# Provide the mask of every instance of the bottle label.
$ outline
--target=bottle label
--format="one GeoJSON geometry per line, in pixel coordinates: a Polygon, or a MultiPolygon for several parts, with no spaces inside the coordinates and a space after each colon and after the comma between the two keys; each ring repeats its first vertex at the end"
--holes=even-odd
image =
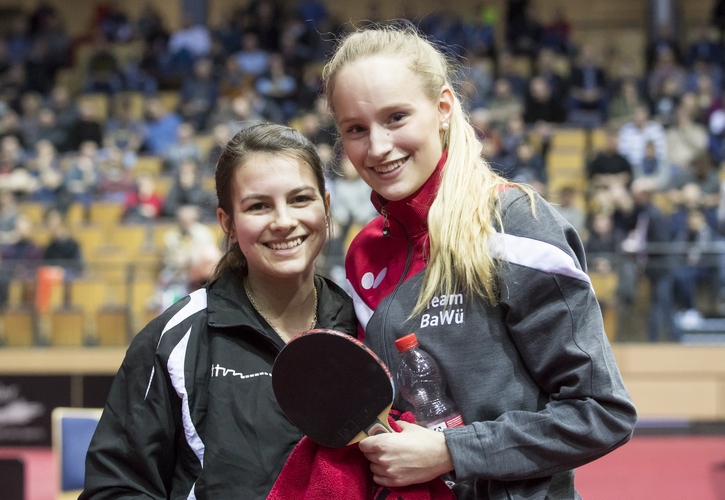
{"type": "Polygon", "coordinates": [[[442,431],[447,428],[451,428],[460,426],[464,425],[463,420],[460,414],[456,414],[452,416],[441,421],[432,423],[427,426],[427,428],[436,431],[442,431]]]}

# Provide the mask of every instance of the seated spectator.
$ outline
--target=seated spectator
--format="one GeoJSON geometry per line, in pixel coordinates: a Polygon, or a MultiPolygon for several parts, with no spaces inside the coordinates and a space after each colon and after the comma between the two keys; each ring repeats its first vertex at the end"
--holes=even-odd
{"type": "Polygon", "coordinates": [[[78,119],[78,109],[74,100],[72,99],[68,88],[62,85],[56,85],[51,91],[46,105],[55,113],[56,125],[63,129],[67,134],[72,126],[78,119]]]}
{"type": "Polygon", "coordinates": [[[57,151],[64,152],[67,142],[67,134],[66,130],[57,124],[55,114],[51,108],[44,107],[39,111],[38,128],[36,135],[36,143],[39,141],[49,141],[57,151]]]}
{"type": "Polygon", "coordinates": [[[489,2],[481,1],[474,6],[474,12],[470,19],[464,23],[464,30],[466,42],[465,45],[472,54],[478,57],[493,57],[496,51],[495,32],[495,27],[498,25],[499,17],[496,7],[489,2]]]}
{"type": "MultiPolygon", "coordinates": [[[[190,61],[207,56],[210,52],[211,48],[211,36],[208,29],[205,25],[195,22],[190,14],[183,15],[182,27],[171,34],[168,41],[168,49],[173,58],[179,59],[184,58],[190,61]]],[[[181,65],[187,69],[191,69],[191,65],[187,66],[181,65]]]]}
{"type": "Polygon", "coordinates": [[[608,273],[617,269],[617,256],[621,243],[621,237],[614,231],[614,223],[611,214],[605,211],[597,211],[590,217],[590,221],[588,225],[586,242],[585,247],[587,258],[588,267],[591,272],[608,273]]]}
{"type": "Polygon", "coordinates": [[[0,246],[0,307],[4,306],[7,300],[10,281],[16,279],[24,281],[33,281],[37,266],[41,263],[42,249],[30,238],[33,233],[31,220],[25,215],[19,214],[15,220],[14,237],[12,241],[0,246]]]}
{"type": "Polygon", "coordinates": [[[704,22],[697,27],[695,35],[691,44],[689,45],[687,53],[687,64],[691,66],[698,60],[704,61],[708,64],[716,66],[722,66],[725,62],[725,55],[717,37],[716,31],[704,22]]]}
{"type": "Polygon", "coordinates": [[[658,61],[665,52],[670,54],[666,57],[670,57],[674,63],[679,65],[683,61],[676,35],[669,24],[665,22],[658,25],[652,38],[647,45],[645,54],[646,60],[646,69],[649,74],[656,66],[658,61]]]}
{"type": "Polygon", "coordinates": [[[581,49],[577,64],[572,69],[571,73],[570,100],[570,111],[580,111],[594,113],[602,120],[606,114],[607,96],[607,82],[605,73],[598,60],[595,48],[590,45],[584,45],[581,49]]]}
{"type": "Polygon", "coordinates": [[[668,161],[672,165],[680,172],[684,172],[689,164],[696,158],[707,151],[708,141],[708,136],[706,127],[701,124],[695,122],[692,118],[691,114],[686,107],[681,105],[677,108],[676,115],[676,121],[674,125],[666,131],[666,137],[668,148],[668,161]]]}
{"type": "Polygon", "coordinates": [[[242,36],[242,48],[236,55],[237,61],[241,71],[245,74],[252,75],[255,77],[259,77],[267,71],[269,64],[269,53],[262,49],[259,43],[259,39],[256,33],[249,31],[242,36]]]}
{"type": "Polygon", "coordinates": [[[534,76],[542,77],[547,83],[554,98],[563,101],[568,94],[569,90],[569,83],[567,79],[561,75],[556,67],[556,54],[554,50],[550,48],[542,48],[539,52],[536,60],[534,76]]]}
{"type": "Polygon", "coordinates": [[[198,163],[202,160],[202,154],[198,144],[195,130],[192,124],[188,122],[182,122],[177,129],[177,138],[175,142],[169,146],[164,157],[166,165],[165,169],[173,173],[177,172],[179,164],[182,160],[190,158],[198,163]]]}
{"type": "MultiPolygon", "coordinates": [[[[697,186],[698,190],[698,194],[696,198],[700,206],[705,207],[709,210],[712,210],[719,205],[720,181],[718,173],[713,167],[711,159],[707,153],[701,153],[688,164],[686,170],[674,178],[671,184],[671,188],[668,194],[672,202],[677,205],[685,203],[684,191],[686,187],[692,185],[697,186]]],[[[707,219],[712,222],[712,216],[707,219]]]]}
{"type": "Polygon", "coordinates": [[[502,155],[507,156],[515,154],[519,144],[528,140],[528,136],[525,124],[521,115],[514,115],[507,122],[505,131],[502,134],[502,155]]]}
{"type": "Polygon", "coordinates": [[[521,116],[524,110],[522,97],[521,99],[513,93],[510,82],[502,78],[498,78],[494,84],[494,93],[488,104],[489,116],[492,128],[502,133],[504,132],[510,119],[515,116],[521,116]]]}
{"type": "Polygon", "coordinates": [[[146,118],[145,123],[146,131],[142,150],[152,155],[163,156],[167,153],[169,149],[177,140],[179,127],[182,122],[181,117],[177,114],[173,112],[169,112],[158,98],[150,98],[145,101],[146,113],[146,118]]]}
{"type": "Polygon", "coordinates": [[[232,55],[227,57],[225,60],[224,70],[220,78],[219,85],[219,96],[227,99],[230,101],[242,95],[246,89],[253,85],[254,79],[251,75],[245,74],[240,65],[236,56],[232,55]]]}
{"type": "Polygon", "coordinates": [[[35,185],[33,178],[25,167],[25,162],[28,157],[20,148],[20,143],[15,136],[10,135],[3,138],[0,142],[0,186],[13,192],[20,202],[27,200],[35,185]]]}
{"type": "Polygon", "coordinates": [[[591,188],[596,189],[600,187],[608,188],[615,183],[623,187],[628,186],[632,179],[633,174],[631,165],[627,159],[618,152],[619,134],[617,128],[609,128],[607,135],[607,140],[606,147],[601,151],[597,152],[595,157],[587,166],[587,174],[591,188]]]}
{"type": "Polygon", "coordinates": [[[464,99],[464,105],[468,110],[487,106],[493,87],[493,76],[490,65],[487,59],[472,52],[468,52],[465,57],[469,62],[461,69],[460,82],[460,92],[464,99]]]}
{"type": "Polygon", "coordinates": [[[96,185],[97,199],[101,201],[115,203],[125,203],[127,199],[127,194],[136,191],[136,184],[132,175],[123,163],[123,153],[117,148],[109,148],[107,152],[107,158],[100,162],[99,167],[99,176],[96,185]]]}
{"type": "Polygon", "coordinates": [[[557,203],[553,203],[554,208],[577,232],[583,241],[587,241],[588,236],[586,224],[586,215],[583,209],[575,204],[578,190],[574,185],[564,185],[559,190],[555,199],[557,203]]]}
{"type": "Polygon", "coordinates": [[[39,126],[39,116],[42,105],[42,95],[36,92],[29,91],[23,93],[21,97],[21,105],[20,128],[23,137],[22,142],[28,147],[32,147],[37,139],[37,134],[39,126]]]}
{"type": "Polygon", "coordinates": [[[83,87],[83,91],[87,93],[95,93],[100,92],[110,94],[115,94],[123,89],[123,82],[121,76],[121,68],[117,58],[114,53],[110,43],[105,37],[102,32],[99,31],[93,42],[93,53],[88,61],[86,72],[86,80],[83,87]]]}
{"type": "Polygon", "coordinates": [[[664,129],[661,124],[649,119],[649,110],[647,106],[638,106],[635,110],[633,120],[620,128],[618,145],[619,151],[632,165],[634,178],[646,177],[650,178],[649,182],[656,181],[654,185],[650,185],[651,189],[660,190],[664,189],[669,181],[670,171],[669,166],[666,162],[667,154],[667,144],[664,129]],[[649,159],[646,170],[644,164],[648,143],[653,149],[649,159]]]}
{"type": "Polygon", "coordinates": [[[31,196],[31,200],[41,202],[48,206],[54,206],[58,200],[63,186],[63,174],[59,158],[54,146],[48,140],[42,140],[37,143],[35,148],[36,152],[35,156],[26,163],[29,174],[34,178],[34,184],[31,196]]]}
{"type": "Polygon", "coordinates": [[[668,78],[663,82],[660,94],[654,99],[652,107],[653,111],[653,118],[666,128],[670,128],[676,122],[676,111],[680,104],[683,92],[678,86],[674,78],[668,78]]]}
{"type": "Polygon", "coordinates": [[[196,130],[206,130],[208,119],[216,103],[219,93],[219,85],[213,75],[213,64],[211,60],[207,58],[203,58],[195,61],[193,67],[193,75],[188,78],[184,78],[181,88],[181,97],[180,114],[185,121],[192,123],[196,130]]]}
{"type": "Polygon", "coordinates": [[[566,119],[566,111],[560,100],[554,98],[550,89],[545,79],[537,76],[531,79],[529,89],[524,108],[524,120],[527,125],[536,125],[541,123],[552,124],[558,124],[563,123],[566,119]]]}
{"type": "Polygon", "coordinates": [[[206,248],[216,245],[215,236],[210,228],[199,222],[199,211],[197,206],[180,206],[176,214],[177,226],[164,233],[163,268],[158,277],[155,298],[159,308],[166,308],[188,293],[189,279],[189,268],[195,256],[206,248]]]}
{"type": "Polygon", "coordinates": [[[15,196],[11,190],[5,187],[0,187],[0,247],[11,244],[18,240],[18,235],[16,231],[16,223],[20,214],[17,207],[15,196]]]}
{"type": "Polygon", "coordinates": [[[203,188],[201,176],[199,175],[197,162],[191,158],[187,158],[180,161],[177,173],[174,177],[174,183],[165,198],[163,209],[163,215],[168,216],[175,216],[180,207],[186,205],[192,205],[198,207],[200,217],[214,220],[216,205],[213,193],[207,191],[203,188]]]}
{"type": "Polygon", "coordinates": [[[553,15],[551,20],[543,25],[541,33],[541,45],[545,48],[555,50],[557,53],[567,55],[571,52],[572,48],[570,40],[571,26],[567,18],[563,8],[560,6],[555,8],[553,15]]]}
{"type": "Polygon", "coordinates": [[[67,149],[71,151],[77,151],[81,144],[86,141],[94,141],[99,147],[103,145],[103,129],[98,116],[98,111],[95,104],[89,100],[83,100],[79,106],[79,115],[78,119],[72,126],[69,132],[67,149]]]}
{"type": "Polygon", "coordinates": [[[501,51],[496,60],[496,68],[495,72],[496,76],[496,80],[504,79],[510,83],[510,92],[520,99],[524,99],[527,91],[527,79],[518,72],[515,63],[513,54],[508,51],[501,51]]]}
{"type": "Polygon", "coordinates": [[[20,118],[16,111],[11,108],[7,108],[0,116],[0,143],[7,137],[13,137],[17,143],[19,151],[23,149],[24,145],[23,131],[22,131],[20,123],[20,118]]]}
{"type": "Polygon", "coordinates": [[[538,16],[534,6],[526,2],[519,2],[522,6],[518,15],[512,16],[509,10],[506,34],[507,44],[511,49],[514,54],[528,56],[533,58],[537,49],[541,43],[542,27],[538,20],[538,16]]]}
{"type": "Polygon", "coordinates": [[[675,95],[681,95],[685,90],[686,73],[683,67],[678,64],[671,49],[663,49],[658,53],[654,68],[649,72],[648,81],[648,94],[651,100],[655,102],[660,99],[664,92],[665,88],[665,82],[669,81],[675,95]]]}
{"type": "Polygon", "coordinates": [[[281,110],[286,121],[293,116],[297,109],[294,99],[297,88],[297,84],[294,78],[286,73],[283,59],[279,53],[270,54],[268,71],[257,79],[256,85],[256,89],[258,93],[276,104],[281,110]]]}
{"type": "Polygon", "coordinates": [[[227,142],[232,138],[228,127],[224,124],[216,124],[212,130],[212,134],[213,144],[208,153],[205,164],[200,173],[202,177],[212,177],[215,175],[216,165],[220,157],[227,142]]]}
{"type": "Polygon", "coordinates": [[[95,195],[100,175],[100,170],[99,161],[97,155],[97,147],[95,143],[91,141],[85,141],[81,146],[77,156],[69,161],[64,173],[63,185],[71,200],[80,203],[85,207],[89,207],[95,195]]]}
{"type": "Polygon", "coordinates": [[[507,156],[502,165],[502,170],[496,167],[492,167],[506,178],[515,182],[530,184],[540,194],[545,194],[547,178],[543,159],[534,149],[528,141],[522,140],[517,146],[513,154],[507,156]]]}
{"type": "Polygon", "coordinates": [[[693,63],[686,75],[685,86],[685,91],[690,92],[696,92],[698,87],[698,81],[701,77],[705,77],[709,78],[713,89],[713,94],[718,95],[722,95],[723,83],[723,67],[709,63],[703,59],[696,59],[693,63]]]}
{"type": "Polygon", "coordinates": [[[621,81],[618,92],[613,96],[608,108],[608,118],[607,122],[609,126],[618,128],[634,119],[634,110],[640,106],[647,106],[647,102],[641,96],[638,89],[636,80],[630,78],[621,81]]]}
{"type": "Polygon", "coordinates": [[[141,147],[145,135],[144,125],[141,121],[133,116],[132,104],[129,98],[125,97],[113,99],[111,116],[105,121],[104,140],[104,146],[111,145],[122,150],[137,153],[141,147]]]}
{"type": "Polygon", "coordinates": [[[129,223],[145,223],[150,222],[158,218],[161,214],[164,202],[162,197],[156,192],[156,182],[153,176],[149,174],[142,173],[137,176],[136,183],[136,188],[126,193],[124,206],[123,221],[129,223]]]}
{"type": "Polygon", "coordinates": [[[55,209],[50,209],[45,216],[45,225],[49,232],[50,236],[50,240],[43,252],[42,259],[45,265],[49,265],[62,267],[65,271],[65,280],[71,280],[80,275],[83,268],[83,263],[81,249],[79,243],[71,235],[66,225],[61,212],[55,209]]]}

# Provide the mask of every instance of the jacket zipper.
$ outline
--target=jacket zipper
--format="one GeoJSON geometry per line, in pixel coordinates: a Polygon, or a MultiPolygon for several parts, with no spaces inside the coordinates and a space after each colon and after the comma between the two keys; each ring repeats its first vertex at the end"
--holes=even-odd
{"type": "MultiPolygon", "coordinates": [[[[388,355],[388,343],[385,342],[386,336],[386,318],[390,307],[397,292],[404,282],[412,261],[413,249],[413,242],[405,226],[393,217],[391,217],[402,229],[408,243],[408,250],[406,262],[404,269],[399,281],[390,295],[390,299],[383,311],[381,320],[382,322],[381,332],[383,340],[382,344],[383,352],[383,359],[388,366],[390,365],[390,359],[388,355]]],[[[382,211],[384,217],[383,236],[389,238],[388,216],[387,212],[383,208],[382,211]]]]}

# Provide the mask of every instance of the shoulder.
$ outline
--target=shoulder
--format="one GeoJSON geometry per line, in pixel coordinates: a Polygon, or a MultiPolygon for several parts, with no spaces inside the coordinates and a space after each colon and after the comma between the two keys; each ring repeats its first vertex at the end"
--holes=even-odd
{"type": "Polygon", "coordinates": [[[332,329],[355,335],[357,331],[357,322],[354,310],[353,301],[349,294],[333,281],[330,279],[316,274],[315,281],[316,285],[319,291],[318,322],[323,327],[332,329]]]}

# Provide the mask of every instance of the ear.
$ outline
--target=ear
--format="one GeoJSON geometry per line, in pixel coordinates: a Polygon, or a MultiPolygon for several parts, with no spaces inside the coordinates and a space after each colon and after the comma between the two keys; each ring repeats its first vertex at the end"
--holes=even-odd
{"type": "Polygon", "coordinates": [[[444,123],[449,124],[450,122],[453,111],[455,98],[452,90],[447,84],[442,88],[438,104],[439,120],[439,128],[442,128],[444,123]]]}
{"type": "Polygon", "coordinates": [[[227,213],[223,209],[219,207],[216,212],[217,218],[220,225],[224,233],[228,236],[230,241],[233,242],[235,241],[235,234],[231,227],[231,219],[227,213]]]}

